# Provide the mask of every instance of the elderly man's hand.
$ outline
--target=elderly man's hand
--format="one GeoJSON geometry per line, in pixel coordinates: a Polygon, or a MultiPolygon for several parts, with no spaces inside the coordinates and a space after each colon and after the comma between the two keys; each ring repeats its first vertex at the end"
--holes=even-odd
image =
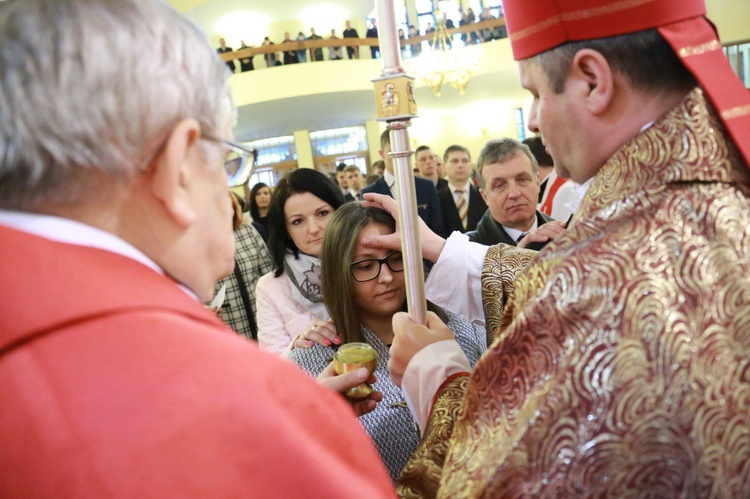
{"type": "Polygon", "coordinates": [[[526,248],[529,244],[537,242],[544,242],[553,240],[560,236],[566,232],[566,223],[561,221],[552,221],[542,225],[533,231],[529,232],[517,245],[520,248],[526,248]]]}
{"type": "MultiPolygon", "coordinates": [[[[433,262],[437,261],[445,245],[445,240],[433,232],[424,222],[420,217],[418,219],[421,247],[423,258],[433,262]]],[[[398,228],[393,234],[378,236],[363,237],[362,242],[363,246],[370,248],[383,248],[397,251],[401,251],[401,242],[398,228]]],[[[388,196],[374,193],[366,193],[364,196],[365,200],[362,206],[370,206],[380,208],[386,211],[396,220],[398,226],[398,208],[394,199],[388,196]]]]}
{"type": "MultiPolygon", "coordinates": [[[[356,386],[364,382],[371,384],[375,383],[376,379],[375,375],[368,376],[368,370],[364,367],[341,375],[337,375],[332,361],[316,379],[319,383],[343,395],[347,390],[356,386]]],[[[360,400],[354,400],[344,397],[351,405],[357,415],[361,416],[374,410],[378,402],[382,401],[382,392],[373,391],[367,398],[360,400]]]]}
{"type": "Polygon", "coordinates": [[[440,320],[436,314],[429,312],[427,326],[413,322],[405,312],[397,312],[393,318],[394,339],[390,351],[390,359],[388,363],[388,368],[392,379],[397,386],[401,386],[404,373],[410,361],[420,350],[433,343],[441,341],[454,339],[454,335],[446,325],[440,320]]]}

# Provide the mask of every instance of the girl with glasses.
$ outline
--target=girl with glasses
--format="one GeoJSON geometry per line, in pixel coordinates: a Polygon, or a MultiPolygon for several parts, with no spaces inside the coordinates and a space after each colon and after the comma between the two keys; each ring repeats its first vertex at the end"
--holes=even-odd
{"type": "MultiPolygon", "coordinates": [[[[324,301],[343,343],[364,342],[374,347],[378,354],[376,378],[373,388],[382,393],[383,399],[372,412],[359,418],[375,444],[394,482],[419,443],[419,433],[399,389],[392,381],[387,370],[389,347],[393,339],[392,318],[397,311],[406,311],[406,296],[403,261],[400,253],[382,249],[368,249],[359,245],[362,237],[395,233],[395,221],[387,212],[354,202],[343,205],[329,221],[320,254],[324,301]]],[[[428,302],[428,310],[437,313],[453,332],[472,365],[476,362],[486,348],[486,334],[484,328],[472,324],[428,302]]],[[[338,345],[327,346],[316,344],[312,348],[291,350],[289,358],[313,376],[320,374],[331,361],[338,345]]]]}

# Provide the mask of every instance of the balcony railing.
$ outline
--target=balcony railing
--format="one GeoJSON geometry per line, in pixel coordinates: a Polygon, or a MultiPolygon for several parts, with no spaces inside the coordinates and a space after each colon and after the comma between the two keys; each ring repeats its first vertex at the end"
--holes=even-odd
{"type": "MultiPolygon", "coordinates": [[[[275,54],[291,51],[313,50],[334,47],[369,47],[378,46],[378,38],[345,38],[327,39],[296,41],[256,47],[250,47],[230,52],[219,54],[222,59],[226,61],[252,58],[257,55],[275,54]]],[[[750,39],[724,44],[724,51],[732,67],[746,87],[750,90],[750,39]]],[[[483,34],[491,33],[490,38],[494,39],[506,36],[504,17],[470,24],[446,30],[450,36],[457,34],[468,34],[467,38],[471,39],[470,33],[477,33],[477,38],[487,41],[483,34]]],[[[434,40],[434,33],[429,33],[424,35],[401,39],[400,43],[402,47],[421,45],[425,41],[431,44],[434,40]]]]}
{"type": "MultiPolygon", "coordinates": [[[[371,47],[380,45],[377,38],[340,38],[332,39],[327,38],[317,40],[295,41],[257,47],[249,47],[219,54],[222,60],[226,61],[251,58],[257,55],[274,54],[286,52],[319,49],[333,47],[371,47]]],[[[465,25],[457,28],[448,29],[447,32],[451,37],[455,34],[462,34],[477,33],[477,37],[481,39],[485,38],[481,33],[501,33],[493,38],[506,37],[505,22],[504,17],[465,25]]],[[[434,33],[427,34],[399,40],[402,47],[419,45],[424,41],[432,43],[434,39],[434,33]]]]}
{"type": "Polygon", "coordinates": [[[750,89],[750,39],[748,40],[743,40],[726,44],[724,44],[724,52],[729,60],[731,66],[740,79],[744,84],[746,88],[750,89]]]}

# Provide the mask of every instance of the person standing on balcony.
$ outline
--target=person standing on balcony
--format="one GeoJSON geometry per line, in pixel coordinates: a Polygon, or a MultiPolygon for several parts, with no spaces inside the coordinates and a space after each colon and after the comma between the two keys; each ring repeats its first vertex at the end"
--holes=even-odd
{"type": "MultiPolygon", "coordinates": [[[[266,67],[271,67],[276,65],[277,61],[276,52],[272,52],[264,54],[264,58],[266,63],[266,67]]],[[[274,42],[271,41],[267,35],[261,45],[266,46],[274,45],[274,42]]]]}
{"type": "MultiPolygon", "coordinates": [[[[323,61],[323,52],[322,48],[310,48],[311,61],[323,61]]],[[[312,26],[310,29],[311,33],[307,40],[321,40],[322,38],[320,35],[316,34],[315,30],[312,26]]]]}
{"type": "MultiPolygon", "coordinates": [[[[240,66],[241,72],[251,71],[254,70],[253,57],[255,56],[247,56],[249,57],[244,57],[240,59],[240,66]]],[[[241,40],[241,49],[252,48],[252,47],[247,45],[244,40],[241,40]]]]}
{"type": "MultiPolygon", "coordinates": [[[[342,48],[341,46],[337,47],[329,47],[329,60],[339,60],[343,59],[342,48]]],[[[340,39],[336,35],[335,29],[331,29],[330,33],[331,33],[329,40],[336,40],[340,39]]]]}
{"type": "MultiPolygon", "coordinates": [[[[298,63],[297,51],[288,47],[283,52],[284,65],[293,64],[298,63]]],[[[291,40],[289,32],[284,32],[284,39],[282,43],[287,44],[295,43],[291,40]]]]}
{"type": "Polygon", "coordinates": [[[400,50],[402,59],[410,58],[410,53],[408,48],[405,42],[406,38],[403,29],[398,29],[398,37],[400,46],[400,50]]]}
{"type": "MultiPolygon", "coordinates": [[[[353,28],[351,27],[351,23],[347,19],[346,23],[346,28],[343,32],[343,38],[359,38],[358,32],[353,28]]],[[[346,48],[349,59],[358,59],[359,55],[358,51],[359,47],[357,46],[347,46],[346,48]]]]}
{"type": "MultiPolygon", "coordinates": [[[[421,42],[415,42],[410,45],[412,54],[412,57],[417,57],[422,54],[422,49],[421,42]]],[[[414,25],[409,25],[409,39],[420,36],[419,32],[414,25]]]]}
{"type": "MultiPolygon", "coordinates": [[[[307,60],[307,54],[306,49],[296,50],[298,62],[306,62],[307,60]]],[[[301,43],[302,42],[306,41],[306,38],[304,34],[300,31],[297,36],[296,41],[301,43]]]]}
{"type": "MultiPolygon", "coordinates": [[[[226,43],[224,38],[220,38],[219,41],[220,46],[217,50],[218,53],[224,53],[231,52],[234,50],[230,47],[226,47],[226,43]]],[[[236,67],[234,60],[226,61],[227,66],[232,73],[235,73],[236,67]]]]}
{"type": "MultiPolygon", "coordinates": [[[[375,18],[371,19],[371,27],[367,30],[366,34],[366,38],[373,38],[378,39],[378,30],[375,18]]],[[[379,49],[379,45],[375,45],[370,47],[372,60],[379,58],[380,53],[379,49]]]]}

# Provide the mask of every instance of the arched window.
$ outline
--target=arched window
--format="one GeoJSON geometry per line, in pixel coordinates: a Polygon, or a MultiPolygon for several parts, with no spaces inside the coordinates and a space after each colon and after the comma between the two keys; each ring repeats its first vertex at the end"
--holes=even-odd
{"type": "Polygon", "coordinates": [[[418,17],[417,28],[421,34],[428,34],[428,30],[434,30],[436,26],[436,21],[434,13],[434,5],[432,0],[416,0],[415,5],[418,17]]]}
{"type": "Polygon", "coordinates": [[[249,147],[258,151],[258,157],[256,163],[256,170],[249,180],[248,184],[253,185],[259,182],[263,182],[270,186],[275,185],[279,178],[281,178],[286,171],[296,169],[297,167],[297,153],[293,136],[284,136],[280,137],[270,138],[244,143],[249,147]]]}
{"type": "Polygon", "coordinates": [[[339,163],[356,164],[366,176],[368,169],[368,159],[369,155],[365,127],[361,126],[351,127],[311,132],[310,139],[313,152],[315,168],[324,173],[332,173],[339,163]]]}

